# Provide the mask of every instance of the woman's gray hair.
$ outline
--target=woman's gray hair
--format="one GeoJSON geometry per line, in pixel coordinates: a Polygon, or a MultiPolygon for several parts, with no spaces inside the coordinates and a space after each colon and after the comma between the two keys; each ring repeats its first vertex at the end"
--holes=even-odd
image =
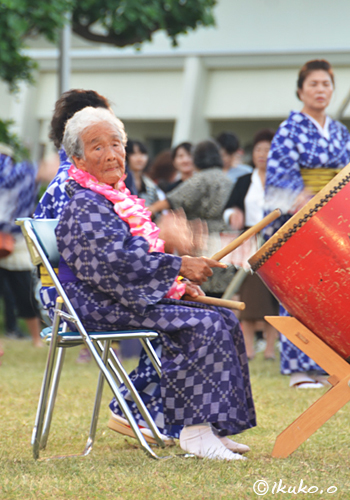
{"type": "Polygon", "coordinates": [[[125,147],[127,140],[127,136],[124,128],[124,124],[110,110],[99,107],[95,108],[89,106],[75,113],[72,118],[69,119],[66,124],[62,143],[68,157],[73,161],[73,156],[80,158],[84,158],[84,145],[81,137],[84,131],[93,125],[100,123],[107,122],[116,128],[125,147]]]}

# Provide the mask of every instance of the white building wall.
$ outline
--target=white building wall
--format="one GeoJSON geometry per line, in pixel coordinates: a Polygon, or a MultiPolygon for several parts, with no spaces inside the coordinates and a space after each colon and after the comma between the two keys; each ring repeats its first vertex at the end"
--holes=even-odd
{"type": "MultiPolygon", "coordinates": [[[[210,134],[215,135],[223,129],[234,129],[247,144],[256,130],[264,126],[274,127],[289,114],[291,109],[301,109],[295,94],[297,71],[303,63],[312,58],[326,58],[333,64],[336,78],[336,90],[328,113],[336,115],[350,88],[350,39],[347,26],[350,15],[350,2],[345,0],[243,0],[219,0],[215,9],[216,27],[204,28],[180,37],[178,48],[172,48],[169,40],[161,33],[156,34],[152,42],[143,44],[140,52],[131,47],[123,49],[95,44],[73,37],[71,56],[71,88],[95,89],[109,99],[115,112],[125,123],[129,136],[149,141],[166,139],[175,143],[185,139],[196,141],[203,139],[210,134]]],[[[58,94],[57,61],[58,51],[45,42],[33,42],[28,53],[40,63],[35,87],[23,87],[19,96],[10,96],[4,84],[0,82],[0,117],[6,119],[13,118],[16,122],[15,129],[32,149],[34,156],[38,157],[43,149],[48,150],[48,126],[58,94]]],[[[344,112],[345,123],[350,123],[350,105],[344,112]]]]}

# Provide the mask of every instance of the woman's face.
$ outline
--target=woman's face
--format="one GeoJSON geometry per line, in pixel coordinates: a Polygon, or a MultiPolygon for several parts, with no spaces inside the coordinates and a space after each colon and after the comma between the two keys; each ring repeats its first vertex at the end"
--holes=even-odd
{"type": "Polygon", "coordinates": [[[93,125],[85,129],[81,135],[81,139],[84,145],[84,158],[72,157],[77,168],[86,171],[95,177],[100,182],[106,183],[113,186],[120,180],[125,171],[125,149],[123,144],[117,127],[107,122],[103,122],[93,125]]]}
{"type": "Polygon", "coordinates": [[[139,147],[136,145],[134,145],[133,150],[133,152],[128,155],[128,166],[130,167],[131,171],[138,173],[142,172],[145,168],[147,164],[148,160],[148,155],[145,153],[141,152],[139,147]]]}
{"type": "Polygon", "coordinates": [[[192,174],[194,170],[194,166],[192,156],[185,148],[180,147],[179,149],[178,147],[176,154],[174,158],[173,163],[175,167],[181,174],[186,175],[192,174]]]}
{"type": "Polygon", "coordinates": [[[253,149],[252,156],[253,163],[255,167],[256,168],[261,171],[266,171],[266,167],[268,154],[271,146],[271,142],[267,141],[259,141],[254,147],[253,149]]]}
{"type": "Polygon", "coordinates": [[[315,111],[323,111],[328,105],[332,96],[333,90],[333,84],[330,76],[327,71],[321,70],[314,70],[305,78],[302,88],[298,92],[300,98],[304,104],[305,112],[309,109],[315,111]]]}

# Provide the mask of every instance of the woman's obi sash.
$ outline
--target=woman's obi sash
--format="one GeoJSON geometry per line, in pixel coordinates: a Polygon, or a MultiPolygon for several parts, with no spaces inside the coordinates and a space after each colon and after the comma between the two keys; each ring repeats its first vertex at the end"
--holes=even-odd
{"type": "Polygon", "coordinates": [[[329,183],[342,169],[330,168],[301,168],[300,171],[304,184],[305,188],[312,192],[313,195],[315,195],[329,183]]]}

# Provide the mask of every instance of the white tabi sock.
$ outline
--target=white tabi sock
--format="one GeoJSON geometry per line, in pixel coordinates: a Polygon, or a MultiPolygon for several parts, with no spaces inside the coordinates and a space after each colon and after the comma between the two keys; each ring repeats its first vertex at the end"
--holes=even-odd
{"type": "Polygon", "coordinates": [[[250,450],[249,446],[239,443],[236,442],[227,437],[223,437],[217,436],[220,440],[225,446],[227,448],[233,452],[242,454],[245,453],[249,452],[250,450]]]}
{"type": "Polygon", "coordinates": [[[180,445],[183,450],[189,453],[196,455],[197,457],[204,458],[222,460],[246,460],[246,458],[229,450],[212,431],[211,424],[207,423],[184,427],[180,434],[180,445]]]}
{"type": "Polygon", "coordinates": [[[239,453],[241,454],[249,452],[250,450],[249,446],[242,444],[238,443],[227,437],[220,437],[218,431],[215,427],[212,426],[213,433],[218,437],[218,438],[225,446],[227,448],[235,453],[239,453]]]}

